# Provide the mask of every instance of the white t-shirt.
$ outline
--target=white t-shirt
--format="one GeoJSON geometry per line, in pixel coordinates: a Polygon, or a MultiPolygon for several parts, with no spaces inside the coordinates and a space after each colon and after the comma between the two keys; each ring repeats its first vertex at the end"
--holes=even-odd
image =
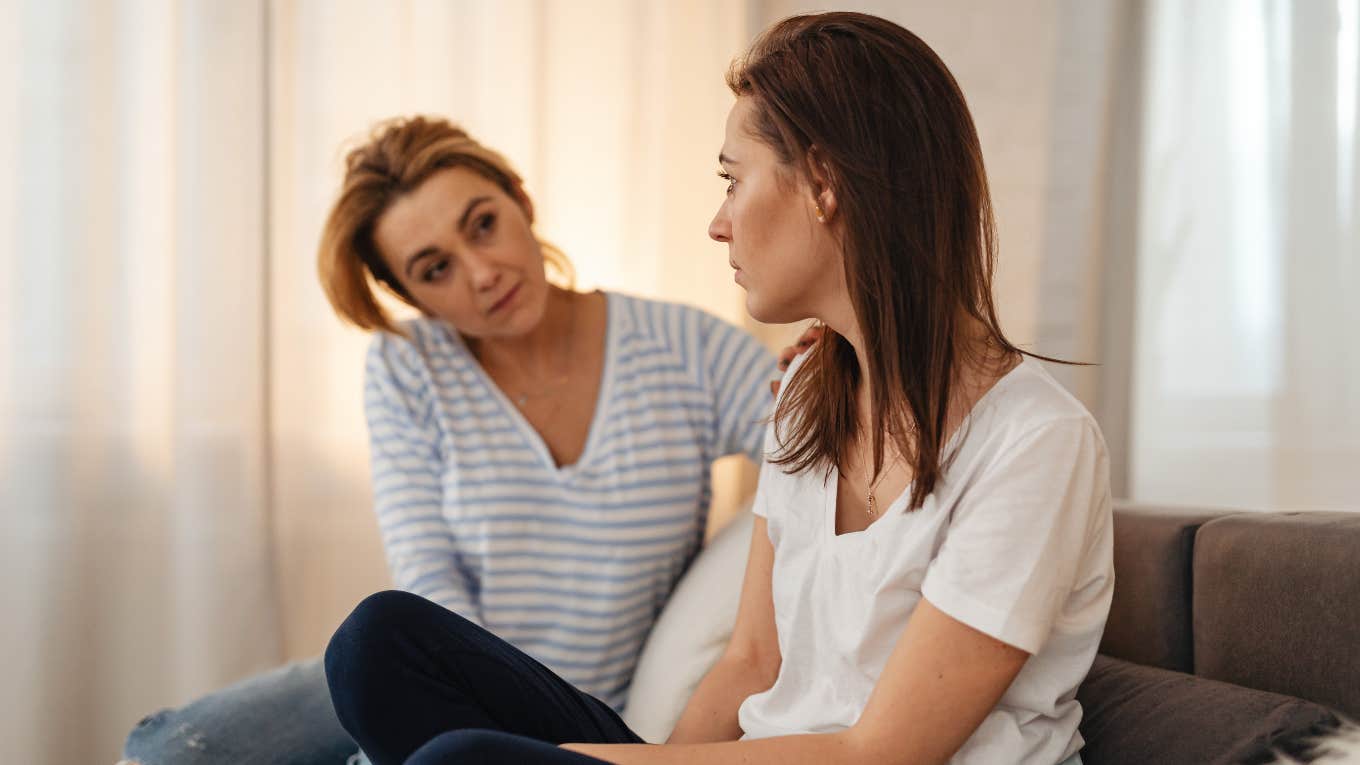
{"type": "MultiPolygon", "coordinates": [[[[1113,587],[1112,516],[1106,448],[1095,420],[1037,362],[1027,357],[982,397],[944,452],[957,448],[957,457],[918,511],[906,512],[909,490],[887,507],[880,519],[861,532],[834,534],[838,473],[824,480],[821,469],[790,476],[768,461],[763,466],[753,510],[766,518],[774,550],[773,599],[782,665],[774,686],[745,700],[738,712],[745,738],[838,731],[854,725],[921,597],[960,622],[1032,654],[1001,700],[950,762],[956,765],[1055,765],[1078,751],[1083,742],[1077,729],[1081,711],[1075,692],[1092,664],[1109,610],[1113,587]]],[[[766,435],[766,454],[779,453],[772,425],[766,435]]],[[[782,391],[804,359],[799,357],[786,373],[782,391]]]]}

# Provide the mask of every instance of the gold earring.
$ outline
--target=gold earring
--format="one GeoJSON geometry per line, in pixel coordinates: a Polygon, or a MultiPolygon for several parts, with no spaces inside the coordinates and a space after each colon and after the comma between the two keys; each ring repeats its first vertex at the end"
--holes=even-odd
{"type": "Polygon", "coordinates": [[[818,203],[815,207],[816,217],[821,222],[825,222],[825,214],[822,207],[818,203]]]}

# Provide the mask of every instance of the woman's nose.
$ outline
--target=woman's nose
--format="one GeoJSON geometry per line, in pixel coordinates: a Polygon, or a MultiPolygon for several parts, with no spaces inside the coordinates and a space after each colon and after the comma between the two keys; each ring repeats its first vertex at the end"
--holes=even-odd
{"type": "Polygon", "coordinates": [[[463,265],[467,268],[469,277],[474,288],[478,291],[484,291],[492,289],[499,283],[503,272],[499,266],[487,258],[473,256],[464,258],[463,265]]]}
{"type": "Polygon", "coordinates": [[[726,213],[726,205],[724,204],[715,215],[708,228],[708,235],[715,241],[727,243],[731,241],[731,230],[730,221],[726,213]]]}

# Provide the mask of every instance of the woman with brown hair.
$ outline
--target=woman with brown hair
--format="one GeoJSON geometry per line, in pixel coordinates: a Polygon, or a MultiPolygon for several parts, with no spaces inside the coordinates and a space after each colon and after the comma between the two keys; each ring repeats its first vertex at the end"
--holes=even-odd
{"type": "MultiPolygon", "coordinates": [[[[486,628],[601,700],[609,716],[623,707],[641,645],[672,588],[702,543],[711,496],[711,464],[719,457],[740,452],[758,460],[777,362],[754,337],[695,308],[609,292],[573,290],[569,262],[533,232],[534,208],[520,178],[505,159],[446,120],[418,117],[387,122],[347,157],[344,183],[324,228],[319,256],[320,281],[338,315],[375,335],[367,359],[365,394],[375,507],[394,584],[422,602],[486,628]],[[418,312],[418,318],[397,322],[378,298],[383,289],[418,312]]],[[[286,668],[145,721],[129,738],[126,755],[141,762],[339,762],[356,748],[334,717],[319,661],[286,668]]]]}
{"type": "Polygon", "coordinates": [[[1051,765],[1079,761],[1081,709],[1074,696],[1095,655],[1113,591],[1112,528],[1107,459],[1099,429],[1088,412],[1000,331],[991,292],[994,245],[992,214],[977,134],[958,85],[934,52],[913,33],[881,19],[849,12],[789,18],[766,31],[728,75],[736,99],[719,159],[729,188],[709,233],[726,244],[751,315],[769,323],[817,318],[827,330],[813,351],[792,363],[767,436],[749,558],[735,630],[726,652],[699,685],[666,746],[645,745],[582,692],[470,623],[398,593],[366,599],[338,631],[327,651],[328,678],[339,719],[378,763],[588,762],[641,763],[942,763],[1051,765]]]}

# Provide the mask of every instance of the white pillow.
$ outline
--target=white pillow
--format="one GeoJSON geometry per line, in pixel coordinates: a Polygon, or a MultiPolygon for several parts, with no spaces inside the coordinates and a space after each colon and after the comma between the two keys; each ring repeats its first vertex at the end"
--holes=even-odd
{"type": "Polygon", "coordinates": [[[742,512],[709,543],[680,580],[654,626],[642,650],[635,670],[623,719],[633,731],[649,742],[661,743],[669,736],[699,682],[721,655],[733,631],[750,543],[754,516],[748,509],[742,512]]]}

